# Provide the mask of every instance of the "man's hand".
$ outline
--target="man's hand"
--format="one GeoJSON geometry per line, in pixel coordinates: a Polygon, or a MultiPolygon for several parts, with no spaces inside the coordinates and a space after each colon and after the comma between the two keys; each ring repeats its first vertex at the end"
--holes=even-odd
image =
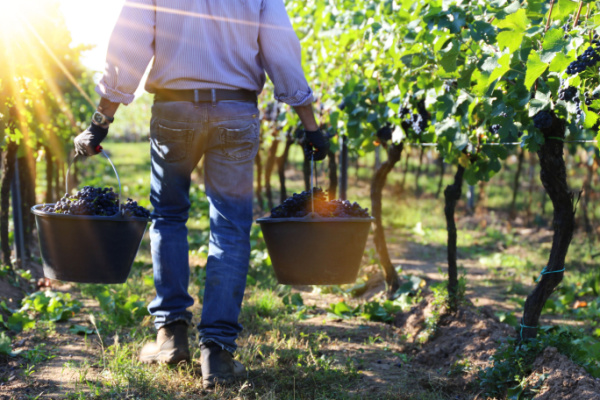
{"type": "Polygon", "coordinates": [[[303,145],[305,153],[308,156],[313,160],[318,161],[325,159],[328,153],[330,145],[329,140],[323,133],[319,128],[315,131],[309,131],[305,130],[305,135],[303,145]]]}
{"type": "Polygon", "coordinates": [[[77,155],[88,156],[92,156],[99,153],[98,147],[108,134],[108,127],[104,127],[91,123],[89,127],[82,133],[75,137],[74,142],[75,151],[77,155]]]}

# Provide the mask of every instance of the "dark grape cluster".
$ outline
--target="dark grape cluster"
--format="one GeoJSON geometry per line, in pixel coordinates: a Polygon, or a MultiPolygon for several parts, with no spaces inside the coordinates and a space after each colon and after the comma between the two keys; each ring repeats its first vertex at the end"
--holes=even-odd
{"type": "Polygon", "coordinates": [[[589,67],[596,65],[600,60],[600,53],[597,48],[592,47],[594,46],[589,46],[582,55],[578,56],[576,60],[570,63],[566,70],[566,74],[573,75],[578,74],[583,71],[589,67]]]}
{"type": "Polygon", "coordinates": [[[352,203],[346,200],[336,200],[328,201],[326,193],[320,188],[313,188],[312,193],[314,193],[314,201],[312,198],[311,191],[304,191],[298,194],[296,193],[291,197],[287,199],[280,205],[271,210],[271,218],[299,218],[304,217],[311,212],[313,204],[315,213],[322,217],[355,218],[365,218],[369,217],[368,209],[364,209],[356,202],[352,203]]]}
{"type": "Polygon", "coordinates": [[[501,125],[499,124],[495,124],[490,126],[490,132],[493,136],[494,135],[498,134],[501,128],[501,125]]]}
{"type": "MultiPolygon", "coordinates": [[[[103,188],[90,186],[86,186],[72,195],[66,194],[57,202],[53,206],[47,205],[41,209],[46,212],[75,215],[112,216],[117,214],[119,210],[119,203],[118,196],[112,188],[107,187],[103,188]]],[[[134,200],[128,199],[123,206],[124,215],[130,217],[132,216],[145,218],[149,218],[150,212],[146,209],[140,206],[134,200]]]]}
{"type": "Polygon", "coordinates": [[[402,120],[402,124],[403,128],[409,127],[413,130],[415,134],[419,135],[424,132],[429,122],[430,118],[429,114],[425,108],[424,102],[422,99],[417,105],[417,112],[412,112],[408,107],[402,107],[400,110],[399,115],[402,120]]]}
{"type": "Polygon", "coordinates": [[[425,129],[427,125],[427,122],[423,115],[419,113],[413,113],[411,116],[411,123],[413,131],[418,135],[420,135],[425,129]]]}
{"type": "Polygon", "coordinates": [[[138,205],[136,201],[135,201],[130,198],[128,198],[123,206],[123,212],[124,216],[129,217],[136,217],[148,219],[150,218],[150,211],[143,207],[138,205]]]}
{"type": "Polygon", "coordinates": [[[545,129],[549,128],[552,124],[552,113],[548,111],[539,111],[533,118],[534,126],[539,129],[545,129]]]}
{"type": "Polygon", "coordinates": [[[385,125],[379,129],[376,133],[376,135],[381,142],[386,142],[392,139],[392,125],[388,123],[385,124],[387,125],[385,125]]]}
{"type": "Polygon", "coordinates": [[[565,35],[564,37],[565,39],[569,37],[568,36],[566,33],[570,31],[570,30],[569,26],[573,18],[572,15],[569,15],[569,16],[562,27],[561,28],[565,31],[565,35]]]}
{"type": "Polygon", "coordinates": [[[577,93],[577,88],[572,86],[570,86],[565,88],[561,88],[558,93],[558,97],[560,101],[561,100],[568,102],[573,102],[576,97],[577,93]]]}
{"type": "Polygon", "coordinates": [[[456,81],[454,80],[445,80],[443,84],[443,89],[445,93],[450,93],[456,86],[456,81]]]}

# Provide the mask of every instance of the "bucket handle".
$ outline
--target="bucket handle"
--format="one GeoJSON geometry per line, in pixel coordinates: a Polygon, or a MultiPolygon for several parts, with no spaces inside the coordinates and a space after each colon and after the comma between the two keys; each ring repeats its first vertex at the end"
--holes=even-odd
{"type": "Polygon", "coordinates": [[[314,188],[318,186],[317,180],[317,176],[315,173],[316,166],[316,162],[311,156],[311,164],[310,162],[311,169],[310,173],[311,173],[310,181],[311,185],[311,215],[315,216],[314,211],[314,188]]]}
{"type": "MultiPolygon", "coordinates": [[[[116,176],[118,182],[119,190],[118,194],[119,214],[123,216],[123,207],[121,199],[121,185],[120,178],[118,174],[115,166],[112,161],[104,150],[100,146],[99,148],[100,152],[109,162],[116,176]]],[[[68,194],[70,193],[69,186],[69,175],[71,167],[80,156],[81,155],[77,154],[75,156],[69,165],[67,171],[65,182],[66,189],[66,193],[68,194]]]]}

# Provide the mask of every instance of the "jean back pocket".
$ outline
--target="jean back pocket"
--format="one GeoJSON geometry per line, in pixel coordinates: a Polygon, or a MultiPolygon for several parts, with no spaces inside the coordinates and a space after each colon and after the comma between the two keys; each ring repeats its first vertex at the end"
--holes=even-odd
{"type": "Polygon", "coordinates": [[[258,150],[259,142],[259,131],[258,124],[253,121],[245,127],[235,129],[235,128],[218,127],[222,152],[226,158],[236,161],[246,161],[255,157],[258,150]]]}
{"type": "Polygon", "coordinates": [[[162,122],[157,122],[154,129],[151,130],[151,139],[152,145],[161,158],[168,162],[174,162],[182,160],[187,156],[193,132],[193,129],[185,128],[176,128],[165,126],[162,122]]]}

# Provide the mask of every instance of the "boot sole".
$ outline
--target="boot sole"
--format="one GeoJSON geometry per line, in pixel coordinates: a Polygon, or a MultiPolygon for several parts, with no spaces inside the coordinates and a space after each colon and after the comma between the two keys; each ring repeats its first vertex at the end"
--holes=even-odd
{"type": "Polygon", "coordinates": [[[204,389],[211,389],[218,385],[227,385],[232,383],[240,379],[245,377],[248,371],[244,370],[224,377],[216,375],[210,375],[206,377],[203,376],[202,384],[204,389]]]}
{"type": "Polygon", "coordinates": [[[182,353],[177,350],[164,351],[164,350],[155,354],[144,356],[140,356],[139,359],[142,363],[149,364],[158,363],[171,364],[178,364],[182,362],[190,362],[190,357],[189,353],[182,353]]]}

